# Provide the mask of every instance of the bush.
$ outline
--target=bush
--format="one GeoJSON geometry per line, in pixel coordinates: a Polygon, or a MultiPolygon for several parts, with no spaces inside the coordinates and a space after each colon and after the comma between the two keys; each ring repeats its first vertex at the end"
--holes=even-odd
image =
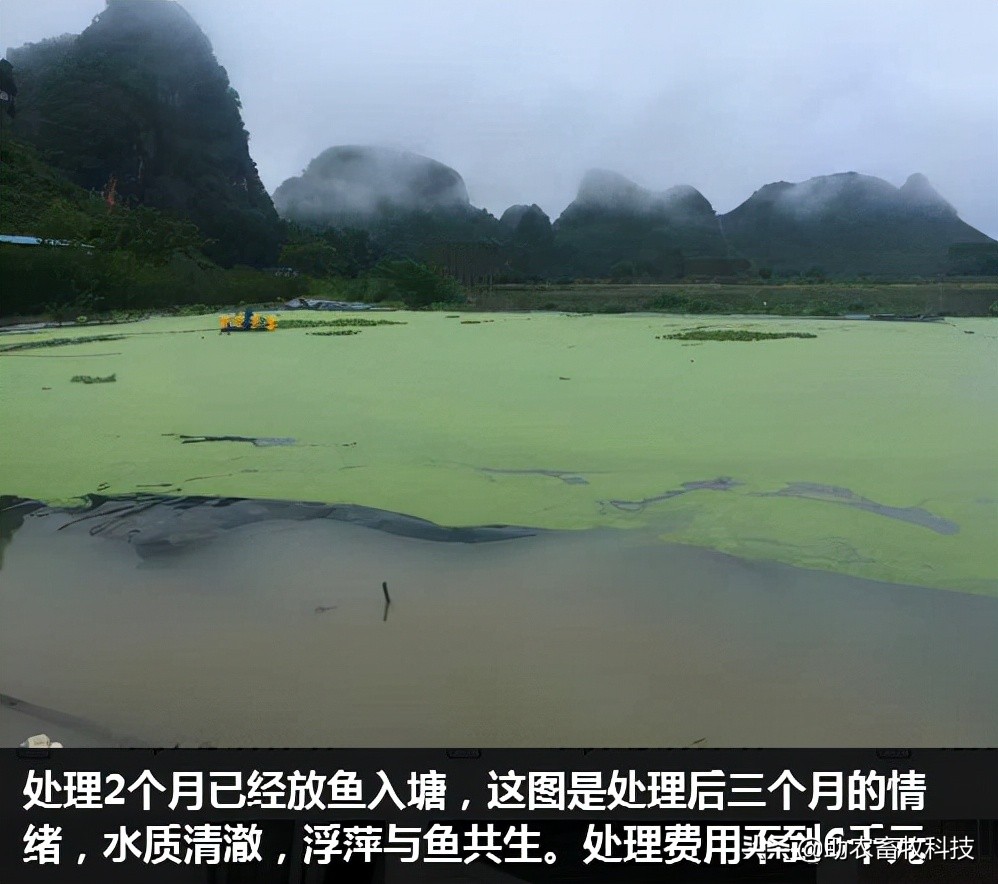
{"type": "Polygon", "coordinates": [[[687,307],[688,299],[684,297],[672,294],[663,294],[649,302],[648,307],[653,310],[659,310],[668,311],[685,309],[687,307]]]}
{"type": "Polygon", "coordinates": [[[60,322],[83,315],[92,318],[95,313],[106,315],[124,311],[170,310],[177,313],[204,313],[219,305],[270,303],[289,300],[307,293],[309,283],[305,277],[281,277],[248,267],[238,267],[227,270],[185,257],[177,257],[162,265],[134,262],[124,268],[118,279],[104,273],[92,254],[77,248],[0,246],[0,276],[4,281],[4,293],[0,301],[0,315],[29,315],[48,314],[60,322]]]}
{"type": "Polygon", "coordinates": [[[840,308],[835,305],[825,302],[809,302],[804,311],[804,315],[809,316],[821,316],[826,317],[837,316],[841,314],[840,308]]]}
{"type": "Polygon", "coordinates": [[[723,305],[713,302],[706,301],[701,299],[690,299],[687,305],[687,309],[689,313],[697,314],[712,313],[722,313],[727,312],[727,308],[723,305]]]}
{"type": "Polygon", "coordinates": [[[627,261],[619,261],[610,268],[610,275],[612,279],[618,281],[628,279],[632,279],[635,275],[635,266],[633,262],[627,261]]]}
{"type": "Polygon", "coordinates": [[[410,260],[383,261],[375,268],[374,275],[388,282],[394,295],[409,309],[425,309],[436,303],[446,302],[451,305],[465,301],[461,288],[454,279],[445,275],[426,265],[410,260]]]}

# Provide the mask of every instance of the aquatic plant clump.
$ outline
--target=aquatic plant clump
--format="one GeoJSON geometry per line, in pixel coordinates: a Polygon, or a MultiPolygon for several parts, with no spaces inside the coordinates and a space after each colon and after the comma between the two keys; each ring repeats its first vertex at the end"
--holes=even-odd
{"type": "Polygon", "coordinates": [[[348,329],[339,329],[327,331],[306,332],[306,334],[316,336],[339,336],[356,335],[361,333],[359,329],[346,328],[348,329]]]}
{"type": "Polygon", "coordinates": [[[87,384],[99,384],[112,383],[116,382],[116,374],[111,374],[111,375],[104,377],[85,375],[77,375],[71,378],[71,382],[87,384]]]}
{"type": "Polygon", "coordinates": [[[84,336],[72,338],[53,338],[42,340],[36,340],[17,343],[0,345],[0,353],[4,353],[25,350],[46,348],[102,342],[122,340],[125,335],[97,335],[95,336],[84,336]]]}
{"type": "Polygon", "coordinates": [[[818,336],[812,333],[790,332],[762,332],[746,330],[695,330],[669,335],[656,336],[656,339],[667,340],[698,341],[748,341],[771,340],[797,338],[802,339],[812,339],[818,336]]]}
{"type": "Polygon", "coordinates": [[[293,328],[359,327],[368,327],[406,325],[404,322],[389,320],[374,320],[363,318],[345,318],[334,320],[317,320],[289,319],[281,320],[281,327],[286,329],[293,328]]]}

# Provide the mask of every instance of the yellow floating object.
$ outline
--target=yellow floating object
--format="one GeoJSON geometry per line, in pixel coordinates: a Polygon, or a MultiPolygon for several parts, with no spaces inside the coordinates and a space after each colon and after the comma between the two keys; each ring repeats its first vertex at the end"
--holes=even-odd
{"type": "Polygon", "coordinates": [[[249,320],[249,328],[246,327],[246,313],[238,313],[234,315],[222,315],[218,318],[221,331],[230,330],[234,331],[257,330],[263,330],[272,331],[276,330],[278,323],[278,317],[273,315],[266,316],[259,314],[251,314],[249,320]]]}

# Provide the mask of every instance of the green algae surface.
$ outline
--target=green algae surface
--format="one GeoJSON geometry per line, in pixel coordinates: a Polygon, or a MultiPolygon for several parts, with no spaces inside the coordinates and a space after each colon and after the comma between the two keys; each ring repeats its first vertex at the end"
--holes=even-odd
{"type": "MultiPolygon", "coordinates": [[[[367,328],[352,336],[319,336],[295,327],[269,333],[220,335],[215,316],[154,319],[101,330],[120,339],[64,343],[94,330],[64,328],[0,336],[0,493],[64,503],[93,492],[210,495],[353,503],[414,515],[446,525],[509,524],[575,530],[604,525],[634,530],[636,536],[709,547],[749,559],[768,559],[888,581],[998,595],[998,322],[986,319],[920,323],[757,318],[496,314],[458,323],[439,313],[395,313],[400,326],[367,328]],[[751,342],[664,340],[670,335],[714,330],[817,335],[751,342]],[[113,376],[115,384],[80,385],[73,375],[113,376]],[[61,346],[4,350],[4,345],[39,343],[60,338],[61,346]]],[[[329,318],[298,311],[295,319],[329,318]]]]}

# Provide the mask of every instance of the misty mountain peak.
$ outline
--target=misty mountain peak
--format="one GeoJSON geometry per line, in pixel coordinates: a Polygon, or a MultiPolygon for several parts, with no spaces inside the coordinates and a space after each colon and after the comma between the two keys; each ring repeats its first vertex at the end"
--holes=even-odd
{"type": "Polygon", "coordinates": [[[946,267],[951,244],[988,242],[988,237],[958,219],[957,213],[931,186],[923,175],[912,175],[901,189],[878,177],[849,172],[815,177],[799,183],[780,182],[766,185],[721,219],[728,242],[740,253],[765,266],[784,273],[805,272],[815,267],[832,274],[889,273],[937,273],[946,267]]]}
{"type": "Polygon", "coordinates": [[[11,50],[10,59],[18,73],[20,111],[14,124],[15,134],[46,155],[79,186],[100,192],[113,180],[119,201],[150,206],[190,218],[212,242],[205,248],[211,258],[222,264],[273,262],[278,256],[280,231],[279,220],[250,155],[238,97],[204,33],[183,7],[170,0],[111,0],[80,35],[11,50]]]}
{"type": "Polygon", "coordinates": [[[577,208],[600,208],[615,211],[646,213],[679,210],[713,214],[713,210],[708,200],[694,187],[687,185],[677,185],[663,192],[655,192],[642,187],[619,173],[602,169],[588,170],[583,178],[573,205],[577,208]]]}
{"type": "Polygon", "coordinates": [[[648,201],[652,194],[621,174],[606,169],[591,169],[584,174],[575,200],[582,204],[592,204],[608,208],[628,208],[643,207],[648,201]]]}
{"type": "Polygon", "coordinates": [[[943,217],[957,217],[957,213],[954,207],[941,196],[922,173],[912,173],[899,190],[903,201],[913,209],[932,216],[943,217]]]}
{"type": "Polygon", "coordinates": [[[767,185],[757,191],[732,214],[760,210],[774,211],[803,220],[834,216],[838,219],[869,217],[899,217],[913,215],[934,218],[957,218],[956,212],[932,187],[923,174],[912,175],[901,189],[880,178],[851,171],[815,177],[799,183],[780,182],[767,185]]]}
{"type": "Polygon", "coordinates": [[[512,205],[504,211],[499,222],[502,228],[514,229],[522,223],[525,218],[530,217],[539,221],[550,224],[550,220],[546,213],[536,204],[527,205],[525,204],[512,205]]]}
{"type": "Polygon", "coordinates": [[[441,209],[465,210],[471,208],[465,182],[455,170],[433,159],[409,152],[382,147],[346,145],[329,148],[312,160],[301,176],[288,179],[277,188],[273,198],[280,213],[295,220],[312,222],[372,219],[379,215],[441,209]]]}
{"type": "Polygon", "coordinates": [[[799,214],[807,215],[847,208],[871,207],[889,204],[896,200],[897,190],[890,183],[878,178],[853,172],[845,172],[811,178],[782,191],[780,201],[784,208],[799,214]]]}
{"type": "Polygon", "coordinates": [[[199,52],[211,53],[210,43],[196,22],[182,6],[173,0],[107,0],[106,8],[93,18],[92,23],[82,36],[84,40],[95,39],[106,42],[109,38],[124,43],[131,41],[153,45],[158,48],[172,45],[199,52]]]}
{"type": "Polygon", "coordinates": [[[552,225],[549,216],[536,204],[529,205],[514,205],[504,211],[499,221],[500,234],[507,239],[517,244],[537,244],[550,242],[553,237],[552,225]]]}

